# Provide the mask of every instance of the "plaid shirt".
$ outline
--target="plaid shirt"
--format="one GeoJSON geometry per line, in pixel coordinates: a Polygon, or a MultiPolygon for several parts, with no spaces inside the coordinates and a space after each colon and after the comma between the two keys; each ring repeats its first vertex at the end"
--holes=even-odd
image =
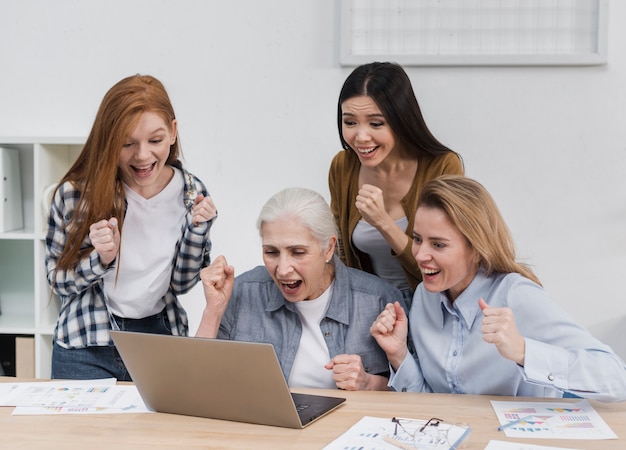
{"type": "MultiPolygon", "coordinates": [[[[61,306],[55,330],[55,341],[64,348],[78,348],[113,345],[110,336],[110,316],[106,303],[106,295],[104,291],[103,275],[108,271],[116,270],[116,261],[105,268],[101,263],[99,256],[94,249],[73,268],[66,270],[56,270],[58,260],[65,245],[67,224],[75,211],[81,192],[69,181],[59,187],[53,199],[48,220],[48,230],[46,238],[46,256],[45,261],[48,283],[61,300],[61,306]]],[[[200,269],[210,263],[211,242],[209,236],[209,231],[215,219],[193,226],[192,221],[192,207],[197,194],[209,195],[204,184],[196,177],[182,168],[184,179],[184,201],[187,212],[185,220],[173,259],[172,277],[168,291],[163,298],[165,309],[173,335],[188,335],[188,323],[187,314],[176,296],[186,293],[198,282],[200,269]]],[[[82,244],[81,250],[92,246],[88,235],[82,244]]]]}

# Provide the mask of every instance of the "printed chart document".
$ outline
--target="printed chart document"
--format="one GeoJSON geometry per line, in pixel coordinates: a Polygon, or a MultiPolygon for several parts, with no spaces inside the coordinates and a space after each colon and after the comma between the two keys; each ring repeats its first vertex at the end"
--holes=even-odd
{"type": "Polygon", "coordinates": [[[151,412],[145,405],[134,385],[115,385],[115,379],[109,380],[97,380],[34,382],[0,383],[0,406],[16,406],[12,415],[72,414],[135,413],[151,412]]]}
{"type": "Polygon", "coordinates": [[[500,422],[502,430],[507,437],[520,438],[543,438],[593,440],[608,439],[617,439],[616,435],[604,421],[586,399],[574,403],[554,402],[518,402],[490,401],[500,422]]]}
{"type": "Polygon", "coordinates": [[[348,449],[371,450],[390,450],[424,448],[435,450],[440,449],[456,449],[469,436],[471,429],[466,426],[459,426],[443,422],[435,426],[430,425],[422,430],[429,420],[401,418],[385,418],[365,416],[338,438],[326,446],[323,450],[344,450],[348,449]]]}

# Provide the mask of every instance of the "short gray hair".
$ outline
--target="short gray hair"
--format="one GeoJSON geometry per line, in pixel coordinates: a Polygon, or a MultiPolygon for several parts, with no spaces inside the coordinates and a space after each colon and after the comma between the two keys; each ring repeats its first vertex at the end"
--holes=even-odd
{"type": "Polygon", "coordinates": [[[262,225],[286,218],[291,218],[310,230],[322,248],[327,248],[332,237],[337,235],[337,230],[334,218],[329,206],[323,197],[316,192],[305,188],[293,187],[282,190],[271,197],[262,208],[257,221],[257,228],[260,234],[262,225]]]}

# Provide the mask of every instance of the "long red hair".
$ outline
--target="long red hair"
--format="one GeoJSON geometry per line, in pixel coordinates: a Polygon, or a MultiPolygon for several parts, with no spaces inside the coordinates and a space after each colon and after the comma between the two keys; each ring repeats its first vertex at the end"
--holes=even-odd
{"type": "MultiPolygon", "coordinates": [[[[59,183],[72,182],[81,193],[80,200],[68,224],[65,246],[56,266],[60,269],[72,269],[84,255],[90,252],[91,248],[81,249],[81,245],[88,234],[90,225],[102,219],[118,218],[120,231],[122,227],[125,207],[124,192],[118,167],[119,157],[125,141],[136,127],[142,113],[153,112],[161,116],[166,124],[172,124],[175,119],[174,110],[168,95],[162,83],[152,76],[138,74],[123,79],[115,84],[105,95],[101,103],[87,141],[77,159],[59,183]]],[[[167,164],[177,165],[180,154],[177,138],[170,148],[167,164]]]]}

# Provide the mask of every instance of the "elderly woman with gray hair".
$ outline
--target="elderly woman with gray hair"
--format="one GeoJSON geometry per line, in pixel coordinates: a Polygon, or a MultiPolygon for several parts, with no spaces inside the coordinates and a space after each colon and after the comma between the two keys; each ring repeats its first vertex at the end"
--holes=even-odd
{"type": "Polygon", "coordinates": [[[233,268],[222,255],[200,273],[207,303],[196,336],[273,344],[286,379],[291,387],[336,388],[351,390],[388,390],[388,359],[369,332],[372,323],[387,304],[397,301],[404,307],[401,292],[380,278],[362,271],[346,267],[334,254],[337,236],[334,218],[326,201],[316,192],[302,188],[289,188],[279,192],[269,199],[262,209],[256,224],[261,237],[264,264],[235,277],[233,268]]]}

